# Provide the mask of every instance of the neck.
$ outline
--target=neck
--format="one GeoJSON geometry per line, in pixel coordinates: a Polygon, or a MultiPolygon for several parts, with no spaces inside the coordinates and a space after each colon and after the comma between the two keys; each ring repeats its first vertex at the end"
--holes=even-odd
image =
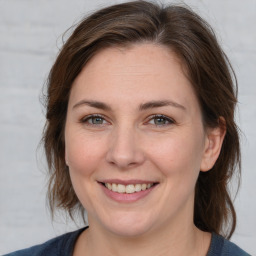
{"type": "Polygon", "coordinates": [[[185,255],[198,256],[206,256],[210,243],[211,235],[208,233],[202,232],[193,225],[189,226],[185,223],[182,229],[176,230],[174,228],[171,230],[164,227],[160,227],[159,230],[155,230],[152,234],[150,232],[139,237],[129,237],[119,236],[115,234],[101,230],[100,231],[96,225],[91,225],[89,229],[85,230],[79,238],[76,244],[74,256],[97,255],[104,255],[108,256],[113,255],[127,256],[134,255],[145,255],[149,256],[164,255],[170,255],[181,256],[185,255]]]}

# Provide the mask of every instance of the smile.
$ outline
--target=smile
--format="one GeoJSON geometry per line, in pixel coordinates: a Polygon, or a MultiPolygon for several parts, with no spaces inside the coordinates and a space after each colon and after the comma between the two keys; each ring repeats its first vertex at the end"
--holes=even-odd
{"type": "Polygon", "coordinates": [[[114,192],[121,193],[126,193],[128,194],[135,193],[146,190],[152,187],[153,185],[153,183],[144,184],[146,183],[140,184],[128,184],[126,185],[122,184],[108,183],[104,183],[105,187],[114,192]]]}
{"type": "Polygon", "coordinates": [[[148,195],[154,193],[152,192],[159,184],[159,182],[155,182],[142,180],[122,180],[115,179],[111,180],[99,181],[98,182],[101,186],[103,193],[109,198],[119,203],[130,203],[138,201],[148,196],[148,195]]]}

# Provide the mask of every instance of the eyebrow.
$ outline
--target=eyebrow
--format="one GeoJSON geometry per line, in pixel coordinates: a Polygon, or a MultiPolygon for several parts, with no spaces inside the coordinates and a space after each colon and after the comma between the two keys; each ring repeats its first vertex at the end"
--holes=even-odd
{"type": "Polygon", "coordinates": [[[186,108],[182,105],[176,102],[168,100],[162,100],[158,101],[152,101],[144,103],[140,105],[139,110],[145,110],[155,108],[167,106],[170,106],[182,109],[182,110],[186,110],[186,108]]]}
{"type": "MultiPolygon", "coordinates": [[[[167,106],[171,106],[177,108],[179,108],[183,110],[186,110],[186,108],[182,105],[176,102],[168,100],[161,100],[157,101],[151,101],[141,104],[140,103],[139,110],[141,111],[150,109],[155,108],[167,106]]],[[[110,111],[112,110],[110,106],[102,102],[97,101],[85,100],[81,100],[73,106],[73,110],[74,109],[80,106],[86,105],[91,107],[108,111],[110,111]]]]}
{"type": "Polygon", "coordinates": [[[82,100],[80,101],[73,106],[73,110],[74,109],[80,106],[86,105],[91,107],[100,109],[105,110],[106,110],[110,111],[111,109],[111,107],[104,103],[103,102],[95,101],[82,100]]]}

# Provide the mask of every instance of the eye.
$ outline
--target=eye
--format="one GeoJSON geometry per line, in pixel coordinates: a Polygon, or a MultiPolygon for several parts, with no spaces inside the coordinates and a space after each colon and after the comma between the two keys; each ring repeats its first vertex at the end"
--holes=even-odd
{"type": "Polygon", "coordinates": [[[103,125],[107,124],[107,122],[103,116],[99,115],[89,115],[91,116],[87,116],[82,119],[81,122],[89,125],[103,125]]]}
{"type": "Polygon", "coordinates": [[[151,116],[148,122],[150,124],[152,124],[156,126],[164,126],[169,125],[175,123],[173,122],[175,121],[170,118],[163,115],[153,115],[155,116],[151,116]]]}

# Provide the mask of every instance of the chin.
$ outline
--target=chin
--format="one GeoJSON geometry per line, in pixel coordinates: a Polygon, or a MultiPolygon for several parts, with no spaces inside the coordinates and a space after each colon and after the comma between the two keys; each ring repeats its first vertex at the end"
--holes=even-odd
{"type": "Polygon", "coordinates": [[[144,216],[139,217],[138,215],[134,217],[125,215],[126,216],[112,218],[112,221],[106,223],[108,224],[104,225],[106,229],[112,233],[119,236],[128,237],[135,237],[142,236],[150,231],[155,221],[151,221],[147,218],[144,216]]]}
{"type": "Polygon", "coordinates": [[[148,231],[149,229],[145,227],[138,226],[134,224],[133,226],[129,225],[130,226],[115,226],[109,227],[109,231],[116,235],[123,237],[128,237],[132,238],[139,237],[145,235],[148,231]]]}

